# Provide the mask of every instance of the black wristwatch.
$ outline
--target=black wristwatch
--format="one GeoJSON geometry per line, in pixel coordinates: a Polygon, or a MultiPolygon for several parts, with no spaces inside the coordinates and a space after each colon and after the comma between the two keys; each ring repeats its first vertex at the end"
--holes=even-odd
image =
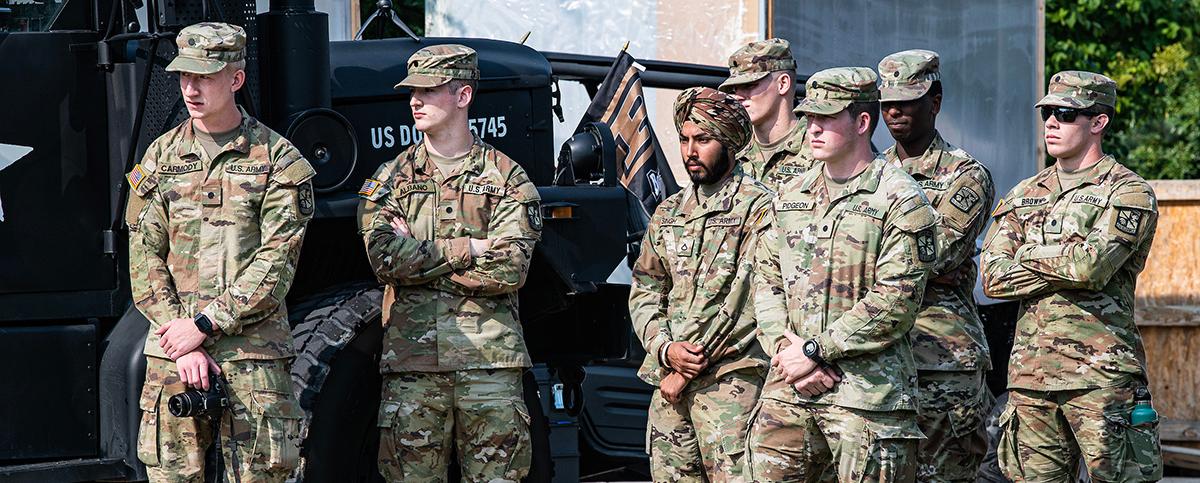
{"type": "Polygon", "coordinates": [[[818,364],[825,367],[826,363],[821,356],[821,348],[815,339],[809,339],[803,343],[802,350],[804,355],[818,364]]]}
{"type": "Polygon", "coordinates": [[[195,324],[198,329],[207,336],[211,336],[215,335],[214,327],[210,319],[204,314],[202,313],[195,316],[194,321],[195,324]]]}

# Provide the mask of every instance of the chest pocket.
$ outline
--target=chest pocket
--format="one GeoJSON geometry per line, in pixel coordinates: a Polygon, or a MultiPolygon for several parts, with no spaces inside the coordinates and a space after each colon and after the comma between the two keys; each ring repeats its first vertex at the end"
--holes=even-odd
{"type": "Polygon", "coordinates": [[[1049,209],[1043,224],[1043,242],[1049,244],[1054,243],[1080,241],[1086,238],[1088,234],[1096,224],[1109,203],[1107,193],[1100,193],[1092,192],[1084,188],[1064,195],[1049,209]]]}
{"type": "Polygon", "coordinates": [[[393,197],[400,210],[399,215],[405,217],[414,237],[418,239],[427,240],[436,238],[439,234],[434,232],[439,220],[437,193],[434,181],[430,180],[413,181],[406,179],[397,181],[394,185],[389,187],[393,197]]]}
{"type": "Polygon", "coordinates": [[[817,225],[819,237],[823,235],[825,225],[832,225],[832,233],[826,237],[832,242],[831,251],[834,255],[834,263],[844,266],[873,266],[878,253],[871,247],[878,247],[883,235],[883,224],[884,210],[864,200],[862,201],[853,201],[834,215],[828,216],[817,225]]]}
{"type": "Polygon", "coordinates": [[[681,268],[676,265],[679,259],[686,259],[694,257],[698,250],[692,238],[687,232],[686,226],[681,218],[673,218],[668,220],[664,220],[660,226],[659,231],[659,236],[666,251],[671,257],[673,266],[671,267],[673,271],[677,271],[681,268]]]}
{"type": "Polygon", "coordinates": [[[1006,199],[1004,212],[999,214],[1002,216],[1010,211],[1020,223],[1027,238],[1026,242],[1035,243],[1044,243],[1046,233],[1044,225],[1049,221],[1051,208],[1051,200],[1049,196],[1040,196],[1036,197],[1023,197],[1006,199]]]}
{"type": "MultiPolygon", "coordinates": [[[[473,236],[488,236],[495,213],[500,204],[507,196],[506,187],[502,184],[490,179],[467,180],[461,187],[456,208],[464,230],[473,236]]],[[[446,206],[438,208],[444,211],[446,206]]]]}
{"type": "Polygon", "coordinates": [[[169,225],[199,217],[200,203],[204,180],[204,174],[201,170],[201,164],[199,160],[189,161],[177,160],[176,162],[159,164],[155,170],[156,177],[159,185],[159,191],[162,195],[167,213],[169,225]]]}
{"type": "Polygon", "coordinates": [[[741,252],[743,238],[747,232],[745,228],[746,220],[743,214],[728,213],[715,215],[705,219],[702,234],[703,239],[697,249],[702,264],[697,270],[704,270],[704,274],[697,283],[704,284],[707,293],[723,293],[729,290],[729,282],[736,273],[739,257],[754,257],[753,253],[741,252]]]}
{"type": "MultiPolygon", "coordinates": [[[[201,200],[205,205],[224,205],[227,209],[239,216],[254,217],[260,212],[269,179],[270,163],[261,162],[246,162],[226,163],[223,170],[224,180],[216,194],[218,198],[223,198],[216,204],[211,200],[201,200]]],[[[205,191],[214,191],[212,186],[205,186],[205,191]]],[[[208,196],[207,192],[203,194],[204,198],[208,196]]]]}

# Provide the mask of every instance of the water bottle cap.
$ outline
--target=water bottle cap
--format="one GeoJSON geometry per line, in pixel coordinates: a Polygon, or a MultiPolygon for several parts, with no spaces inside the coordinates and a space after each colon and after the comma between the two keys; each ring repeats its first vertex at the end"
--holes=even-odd
{"type": "Polygon", "coordinates": [[[1139,387],[1135,389],[1134,400],[1151,400],[1151,394],[1149,389],[1143,386],[1144,387],[1139,387]]]}

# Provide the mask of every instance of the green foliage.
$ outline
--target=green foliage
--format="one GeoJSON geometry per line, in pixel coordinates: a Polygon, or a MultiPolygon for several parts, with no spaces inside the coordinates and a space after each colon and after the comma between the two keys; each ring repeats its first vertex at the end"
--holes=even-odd
{"type": "Polygon", "coordinates": [[[1187,179],[1200,177],[1200,35],[1200,0],[1046,0],[1046,74],[1048,78],[1060,70],[1085,70],[1107,74],[1118,83],[1117,116],[1109,130],[1104,149],[1147,179],[1187,179]]]}
{"type": "MultiPolygon", "coordinates": [[[[417,36],[425,36],[425,0],[392,0],[392,8],[398,14],[400,18],[417,36]]],[[[372,39],[404,37],[403,31],[395,26],[386,16],[373,20],[372,25],[364,35],[364,39],[372,39]]],[[[359,0],[361,19],[365,23],[366,19],[378,9],[378,3],[374,0],[359,0]]]]}

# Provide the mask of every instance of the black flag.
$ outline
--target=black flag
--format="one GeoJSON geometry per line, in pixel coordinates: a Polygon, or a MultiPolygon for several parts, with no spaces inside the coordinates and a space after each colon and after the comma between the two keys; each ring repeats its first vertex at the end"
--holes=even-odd
{"type": "Polygon", "coordinates": [[[641,68],[629,53],[622,51],[618,56],[584,115],[576,132],[590,122],[602,122],[609,126],[616,143],[617,165],[617,175],[620,183],[638,198],[648,218],[660,202],[680,189],[674,178],[666,158],[651,127],[640,77],[641,68]]]}

